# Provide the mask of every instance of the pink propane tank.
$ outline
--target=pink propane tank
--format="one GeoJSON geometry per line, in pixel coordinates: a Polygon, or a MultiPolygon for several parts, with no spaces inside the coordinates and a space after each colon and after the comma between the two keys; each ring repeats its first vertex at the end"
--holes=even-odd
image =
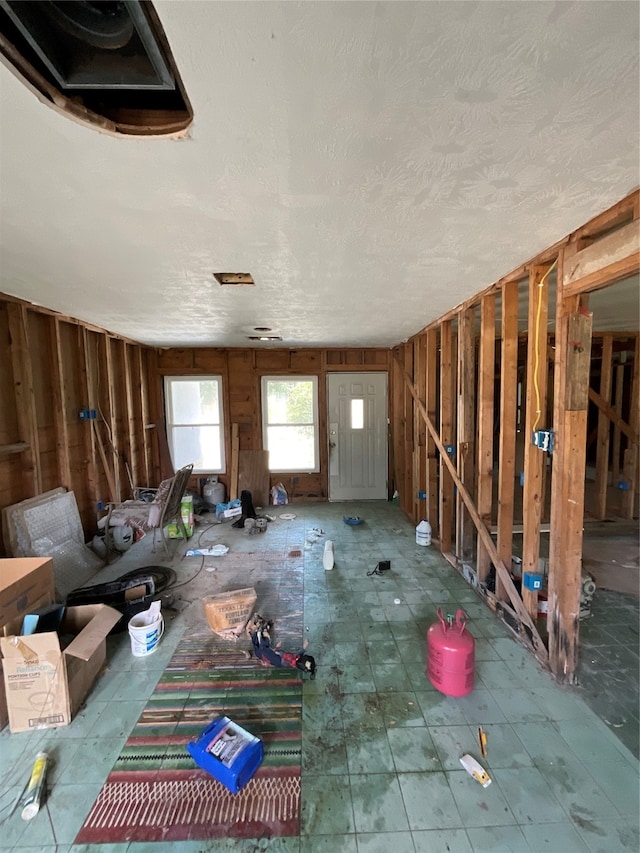
{"type": "Polygon", "coordinates": [[[437,608],[438,621],[430,626],[427,633],[427,664],[426,673],[432,685],[446,696],[459,697],[467,695],[473,690],[475,665],[475,639],[466,629],[467,616],[462,609],[457,610],[455,625],[451,614],[448,618],[448,625],[443,615],[442,608],[437,608]]]}

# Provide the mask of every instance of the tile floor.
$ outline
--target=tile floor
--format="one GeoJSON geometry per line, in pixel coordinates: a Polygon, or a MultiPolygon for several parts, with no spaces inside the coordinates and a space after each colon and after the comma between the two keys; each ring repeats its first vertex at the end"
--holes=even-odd
{"type": "MultiPolygon", "coordinates": [[[[225,575],[224,559],[183,558],[184,545],[178,542],[171,564],[147,537],[95,579],[108,580],[144,564],[172,565],[179,574],[173,610],[166,608],[167,631],[154,655],[134,659],[126,633],[109,637],[108,666],[70,726],[58,730],[20,734],[0,733],[0,837],[4,851],[64,853],[90,849],[72,843],[109,770],[184,630],[203,622],[202,595],[247,584],[257,549],[300,548],[304,555],[305,587],[304,630],[319,665],[317,679],[304,683],[301,838],[94,846],[104,853],[168,850],[193,851],[281,851],[287,853],[459,853],[481,851],[614,853],[639,850],[639,778],[637,757],[573,690],[556,685],[434,549],[416,546],[414,530],[397,507],[383,501],[358,505],[320,504],[286,507],[297,515],[293,521],[275,520],[261,536],[251,536],[226,524],[199,528],[189,545],[222,543],[247,554],[247,572],[236,578],[225,575]],[[476,642],[476,687],[469,696],[455,700],[437,693],[425,676],[425,634],[440,605],[446,613],[464,607],[476,642]],[[38,749],[46,749],[52,757],[46,805],[31,823],[8,813],[38,749]],[[481,724],[488,735],[487,767],[494,782],[485,790],[460,767],[459,754],[468,751],[478,756],[476,733],[481,724]],[[324,539],[335,541],[336,567],[328,573],[322,569],[324,539]],[[380,559],[391,560],[391,571],[383,576],[367,575],[380,559]],[[342,513],[366,519],[360,527],[347,527],[342,513]],[[326,531],[314,544],[305,541],[315,525],[326,531]]],[[[602,706],[614,682],[602,681],[602,706]]],[[[628,638],[637,653],[637,636],[628,638]]]]}

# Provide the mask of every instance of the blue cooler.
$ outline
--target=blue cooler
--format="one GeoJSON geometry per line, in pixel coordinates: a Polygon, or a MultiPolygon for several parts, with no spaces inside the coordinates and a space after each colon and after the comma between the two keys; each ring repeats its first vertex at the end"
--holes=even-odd
{"type": "Polygon", "coordinates": [[[251,779],[263,760],[263,745],[261,740],[244,729],[224,715],[212,722],[197,740],[188,743],[186,747],[197,765],[209,773],[224,785],[231,792],[235,794],[251,779]]]}

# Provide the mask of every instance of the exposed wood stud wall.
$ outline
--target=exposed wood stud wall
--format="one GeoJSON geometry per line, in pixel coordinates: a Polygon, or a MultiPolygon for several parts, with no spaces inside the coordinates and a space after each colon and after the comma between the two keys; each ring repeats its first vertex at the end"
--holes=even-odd
{"type": "MultiPolygon", "coordinates": [[[[98,448],[104,443],[113,482],[129,482],[122,460],[109,446],[100,418],[81,420],[78,413],[83,409],[104,409],[111,418],[108,393],[115,380],[107,377],[106,356],[115,340],[122,353],[127,346],[131,361],[142,366],[137,375],[121,358],[117,380],[124,389],[130,382],[131,394],[121,394],[121,415],[125,424],[138,419],[140,393],[146,394],[149,377],[145,364],[145,348],[69,317],[0,294],[0,509],[62,485],[74,492],[88,540],[95,533],[97,501],[107,502],[111,495],[98,448]]],[[[149,432],[140,429],[142,457],[151,453],[149,432]]],[[[138,461],[134,476],[146,477],[138,461]]],[[[0,555],[7,554],[0,533],[0,555]]],[[[126,442],[121,449],[126,454],[126,442]]]]}
{"type": "MultiPolygon", "coordinates": [[[[625,352],[629,360],[616,368],[615,392],[611,400],[612,375],[602,374],[601,396],[589,384],[591,333],[588,294],[640,271],[637,228],[640,193],[635,193],[421,331],[413,338],[410,358],[405,344],[394,349],[394,382],[404,382],[405,393],[396,392],[392,422],[395,428],[410,422],[419,438],[418,409],[435,446],[435,464],[427,463],[427,494],[437,496],[439,508],[439,548],[458,571],[473,572],[481,594],[531,645],[541,659],[547,656],[536,628],[537,594],[519,594],[509,573],[514,548],[513,535],[522,520],[524,571],[538,572],[542,523],[550,502],[545,500],[545,480],[551,470],[548,645],[550,666],[558,678],[572,680],[577,661],[586,457],[587,406],[591,400],[600,411],[599,516],[615,511],[602,484],[609,477],[607,437],[613,427],[613,476],[620,475],[623,508],[632,515],[637,504],[639,408],[637,332],[611,333],[605,340],[603,362],[611,360],[611,351],[625,352]],[[554,351],[547,339],[549,309],[545,276],[560,254],[556,287],[553,416],[547,403],[549,367],[554,351]],[[440,412],[432,411],[430,399],[429,345],[440,337],[440,355],[433,384],[438,386],[440,412]],[[530,294],[527,330],[519,340],[517,298],[527,279],[530,294]],[[556,441],[553,456],[533,446],[531,432],[535,429],[553,429],[556,441]],[[500,316],[499,374],[490,378],[492,331],[499,308],[500,316]],[[516,499],[517,450],[524,453],[523,507],[516,499]],[[477,544],[474,566],[469,564],[465,519],[472,520],[477,544]],[[477,440],[476,471],[465,471],[465,442],[477,440]],[[413,368],[426,358],[427,396],[423,397],[420,371],[413,368]],[[489,489],[492,454],[497,450],[496,488],[489,489]],[[477,346],[478,406],[466,389],[475,387],[475,352],[477,346]],[[485,582],[490,572],[487,557],[496,569],[495,594],[485,582]],[[457,466],[453,466],[445,446],[457,444],[457,466]],[[471,331],[478,306],[481,313],[480,335],[471,331]],[[519,370],[526,395],[520,403],[517,391],[519,370]],[[494,388],[499,394],[499,421],[495,424],[494,388]],[[495,546],[490,536],[488,521],[498,534],[495,546]],[[411,393],[413,409],[407,409],[407,392],[411,393]]],[[[417,444],[407,447],[404,440],[394,444],[394,452],[404,454],[402,490],[411,495],[421,479],[412,480],[406,456],[415,454],[417,444]]],[[[401,500],[401,507],[412,517],[412,507],[401,500]]]]}
{"type": "MultiPolygon", "coordinates": [[[[586,307],[589,293],[640,271],[637,231],[640,193],[635,193],[438,320],[391,353],[385,349],[224,350],[219,348],[154,350],[123,339],[90,325],[0,294],[0,508],[61,484],[73,488],[88,537],[96,524],[96,501],[129,496],[132,485],[155,485],[172,471],[165,430],[162,378],[168,375],[219,375],[223,376],[227,468],[230,472],[232,423],[238,426],[238,450],[259,451],[262,447],[260,384],[262,375],[317,375],[319,382],[321,471],[294,477],[273,471],[271,481],[283,480],[292,501],[327,498],[326,379],[330,372],[383,371],[389,372],[391,483],[399,491],[402,510],[415,522],[427,507],[443,553],[457,569],[475,558],[481,582],[487,571],[487,557],[496,570],[495,594],[481,586],[488,605],[505,616],[543,661],[547,654],[535,625],[509,574],[514,523],[518,289],[529,274],[535,288],[542,272],[559,256],[555,327],[556,341],[552,425],[556,438],[552,470],[549,577],[549,661],[557,677],[572,679],[577,660],[587,414],[590,399],[613,425],[613,471],[628,484],[621,502],[632,514],[638,485],[638,334],[629,332],[629,361],[616,367],[613,401],[605,377],[597,392],[589,385],[590,322],[586,307]],[[500,307],[499,424],[494,424],[491,312],[500,307]],[[493,467],[491,435],[498,435],[497,499],[489,500],[489,472],[493,467]],[[97,420],[79,420],[78,411],[96,408],[97,420]],[[497,519],[497,545],[487,527],[497,519]],[[482,316],[479,340],[475,328],[478,307],[482,316]],[[448,455],[448,445],[455,446],[456,465],[448,455]],[[427,505],[416,498],[419,491],[427,491],[427,505]],[[476,343],[479,392],[476,402],[476,343]]],[[[537,562],[536,532],[541,506],[534,505],[541,491],[525,489],[524,523],[529,564],[537,562]]],[[[539,321],[540,383],[546,381],[546,322],[539,321]]],[[[531,361],[524,417],[525,428],[532,427],[531,361]]],[[[525,481],[535,482],[537,458],[530,449],[525,481]]],[[[537,327],[529,314],[528,337],[537,327]]]]}

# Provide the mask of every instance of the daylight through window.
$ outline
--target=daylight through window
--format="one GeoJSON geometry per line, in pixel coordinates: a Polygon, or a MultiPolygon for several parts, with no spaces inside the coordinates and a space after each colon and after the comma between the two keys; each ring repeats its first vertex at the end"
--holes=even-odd
{"type": "Polygon", "coordinates": [[[269,471],[288,472],[313,472],[319,470],[318,431],[317,377],[295,377],[297,378],[271,376],[262,378],[263,439],[265,448],[269,451],[269,471]]]}
{"type": "Polygon", "coordinates": [[[165,377],[166,421],[168,443],[175,471],[186,464],[194,463],[194,473],[223,473],[225,468],[222,393],[222,378],[218,376],[186,377],[165,377]]]}

